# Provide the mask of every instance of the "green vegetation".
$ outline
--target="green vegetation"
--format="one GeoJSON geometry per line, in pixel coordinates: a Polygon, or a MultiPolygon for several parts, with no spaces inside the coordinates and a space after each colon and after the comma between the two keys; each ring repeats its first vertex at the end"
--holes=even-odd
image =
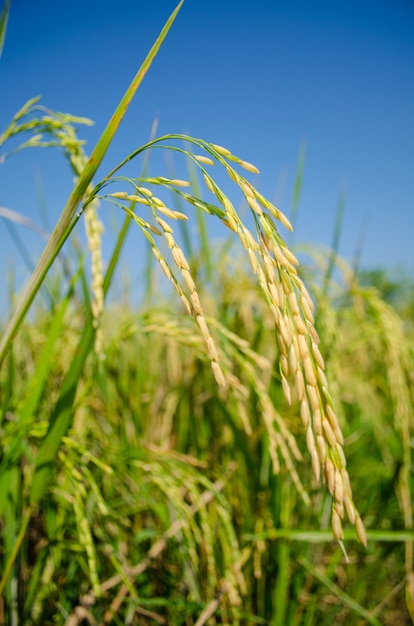
{"type": "MultiPolygon", "coordinates": [[[[165,26],[88,160],[74,126],[89,121],[46,110],[35,98],[17,113],[0,138],[1,150],[10,139],[22,141],[14,152],[27,147],[56,147],[63,150],[78,181],[29,282],[2,331],[0,346],[0,623],[17,625],[148,624],[188,625],[219,624],[329,625],[334,624],[409,624],[414,617],[411,461],[414,354],[411,285],[401,286],[383,273],[358,277],[334,252],[312,256],[312,262],[300,266],[280,233],[291,224],[249,181],[256,168],[220,146],[186,136],[154,137],[98,182],[92,181],[125,110],[173,22],[180,4],[165,26]],[[153,254],[147,263],[140,307],[133,308],[127,288],[117,302],[110,289],[128,231],[153,254]],[[106,201],[125,216],[104,272],[99,206],[106,201]],[[160,148],[185,161],[188,180],[148,173],[148,159],[160,148]],[[221,245],[209,240],[207,222],[217,219],[229,235],[221,245]],[[92,265],[90,273],[75,225],[84,217],[92,265]],[[125,177],[124,164],[139,155],[145,155],[141,177],[125,177]],[[234,205],[242,199],[252,214],[243,222],[234,205]],[[371,282],[395,287],[383,296],[371,282]],[[221,170],[228,175],[230,187],[217,183],[221,170]],[[197,222],[197,237],[188,226],[188,218],[197,222]],[[65,243],[71,254],[60,253],[65,243]]],[[[0,20],[0,46],[4,40],[8,3],[0,20]]]]}

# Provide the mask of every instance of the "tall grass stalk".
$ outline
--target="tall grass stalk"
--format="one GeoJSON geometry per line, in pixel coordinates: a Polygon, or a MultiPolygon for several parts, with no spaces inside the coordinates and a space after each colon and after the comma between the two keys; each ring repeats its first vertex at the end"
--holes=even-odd
{"type": "MultiPolygon", "coordinates": [[[[181,0],[167,22],[125,93],[82,170],[64,209],[30,279],[11,319],[0,341],[0,363],[1,363],[11,342],[24,318],[36,294],[48,271],[74,226],[80,216],[76,214],[77,208],[109,147],[114,136],[133,98],[167,34],[184,0],[181,0]]],[[[13,121],[14,122],[28,112],[29,106],[24,108],[13,121]]]]}

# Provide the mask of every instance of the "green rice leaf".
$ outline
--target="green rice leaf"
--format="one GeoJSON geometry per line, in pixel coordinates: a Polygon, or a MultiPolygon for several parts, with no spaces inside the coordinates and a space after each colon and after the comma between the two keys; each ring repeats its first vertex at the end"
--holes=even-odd
{"type": "Polygon", "coordinates": [[[6,0],[0,18],[0,59],[1,57],[4,45],[7,28],[8,17],[10,8],[10,0],[6,0]]]}

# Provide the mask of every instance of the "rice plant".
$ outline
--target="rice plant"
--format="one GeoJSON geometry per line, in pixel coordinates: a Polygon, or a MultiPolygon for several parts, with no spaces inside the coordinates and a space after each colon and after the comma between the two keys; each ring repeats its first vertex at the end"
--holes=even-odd
{"type": "MultiPolygon", "coordinates": [[[[17,148],[3,154],[1,162],[30,146],[63,150],[77,183],[2,335],[0,343],[0,515],[1,541],[0,622],[14,624],[235,624],[390,623],[413,616],[412,507],[410,486],[413,344],[400,316],[376,291],[360,286],[357,276],[332,254],[323,255],[310,266],[301,266],[282,236],[291,223],[250,181],[258,168],[221,145],[179,134],[153,137],[98,180],[98,168],[126,109],[183,3],[173,12],[88,158],[76,127],[90,121],[46,109],[34,98],[16,114],[0,138],[2,151],[10,138],[22,138],[17,148]],[[145,293],[138,309],[112,301],[105,305],[128,231],[146,243],[154,258],[147,270],[161,288],[145,293]],[[126,176],[126,164],[144,155],[144,164],[160,149],[184,161],[187,178],[165,174],[126,176]],[[125,217],[107,263],[102,259],[100,206],[106,202],[125,217]],[[84,218],[92,268],[85,267],[84,250],[73,247],[69,262],[57,267],[63,245],[72,243],[80,218],[84,218]],[[223,249],[203,238],[206,219],[216,219],[230,235],[223,249]],[[188,220],[201,224],[202,242],[192,240],[188,220]],[[350,475],[368,527],[368,537],[352,493],[350,475]],[[244,220],[236,207],[242,200],[251,214],[244,220]],[[51,297],[43,300],[38,292],[47,280],[51,297]],[[231,186],[219,182],[218,169],[224,172],[231,186]],[[346,516],[355,530],[342,528],[346,516]],[[203,275],[203,264],[215,269],[203,275]]],[[[0,22],[3,43],[9,6],[6,2],[0,22]]]]}

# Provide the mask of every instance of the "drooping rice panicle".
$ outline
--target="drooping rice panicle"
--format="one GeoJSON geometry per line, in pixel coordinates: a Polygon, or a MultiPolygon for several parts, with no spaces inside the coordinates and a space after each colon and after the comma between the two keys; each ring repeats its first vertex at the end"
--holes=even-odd
{"type": "Polygon", "coordinates": [[[302,421],[306,422],[306,438],[315,476],[319,481],[321,469],[325,471],[327,459],[331,460],[336,470],[334,482],[326,480],[333,498],[333,526],[335,538],[340,538],[339,524],[346,508],[351,523],[358,521],[357,537],[365,546],[367,538],[362,530],[363,525],[353,503],[349,479],[345,466],[343,450],[343,436],[329,396],[323,358],[318,347],[319,339],[316,331],[312,312],[313,304],[304,284],[297,275],[296,267],[297,261],[282,240],[270,217],[259,208],[258,202],[290,230],[291,226],[286,217],[229,167],[231,178],[238,183],[249,206],[257,217],[261,245],[258,251],[262,259],[264,268],[260,265],[249,236],[244,236],[244,246],[248,252],[250,262],[274,314],[281,354],[281,376],[282,386],[288,403],[292,402],[291,389],[287,374],[294,380],[294,387],[301,405],[302,421]],[[290,361],[296,368],[289,372],[288,365],[290,361]]]}
{"type": "Polygon", "coordinates": [[[165,232],[164,235],[172,254],[175,263],[180,270],[187,286],[190,292],[190,298],[192,306],[192,312],[205,340],[207,347],[214,375],[219,385],[225,386],[225,379],[219,364],[219,359],[217,350],[205,319],[199,296],[193,279],[191,275],[189,265],[182,250],[177,244],[172,232],[165,232]]]}
{"type": "Polygon", "coordinates": [[[273,472],[277,475],[280,471],[280,465],[279,454],[280,454],[299,493],[306,504],[310,502],[309,497],[304,488],[294,465],[294,461],[302,460],[302,456],[297,445],[295,438],[281,416],[276,409],[270,397],[265,383],[257,372],[257,366],[263,371],[269,368],[269,362],[246,346],[245,342],[218,323],[212,321],[215,327],[225,341],[223,345],[240,368],[249,384],[245,387],[239,379],[227,371],[226,361],[222,359],[223,365],[226,365],[226,378],[232,391],[240,390],[245,400],[251,395],[249,389],[253,389],[260,412],[265,424],[269,440],[269,450],[272,462],[273,472]],[[244,357],[249,356],[249,361],[244,357]]]}
{"type": "MultiPolygon", "coordinates": [[[[280,381],[288,405],[298,402],[314,475],[318,481],[322,475],[333,498],[333,526],[336,538],[340,536],[339,524],[345,513],[354,525],[359,517],[354,505],[342,447],[343,437],[328,389],[324,360],[318,346],[319,340],[314,321],[312,300],[297,271],[298,261],[283,240],[274,221],[278,221],[289,230],[293,229],[287,217],[269,201],[245,178],[234,168],[235,164],[253,173],[259,172],[255,166],[237,157],[224,147],[189,138],[184,138],[205,150],[206,154],[192,154],[180,148],[173,148],[187,155],[198,165],[208,190],[216,197],[217,205],[205,202],[173,186],[172,179],[160,178],[140,179],[133,183],[142,204],[150,205],[169,247],[175,264],[180,270],[190,295],[187,301],[206,342],[215,377],[222,385],[224,378],[218,362],[217,351],[205,320],[197,290],[184,254],[173,235],[172,229],[163,222],[158,213],[173,219],[185,219],[186,214],[169,209],[161,199],[152,195],[143,196],[140,190],[149,184],[163,185],[177,193],[187,202],[217,216],[229,228],[238,234],[276,324],[280,356],[280,381]],[[240,218],[231,201],[203,166],[220,163],[238,187],[252,213],[257,233],[257,240],[240,218]],[[331,466],[335,471],[331,479],[331,466]]],[[[185,303],[186,297],[158,249],[153,246],[153,252],[185,303]]],[[[279,463],[276,453],[277,440],[269,435],[270,450],[275,468],[279,463]]],[[[269,419],[269,413],[264,408],[263,415],[269,434],[274,426],[269,419]]],[[[363,541],[362,522],[358,522],[358,538],[363,541]]]]}

